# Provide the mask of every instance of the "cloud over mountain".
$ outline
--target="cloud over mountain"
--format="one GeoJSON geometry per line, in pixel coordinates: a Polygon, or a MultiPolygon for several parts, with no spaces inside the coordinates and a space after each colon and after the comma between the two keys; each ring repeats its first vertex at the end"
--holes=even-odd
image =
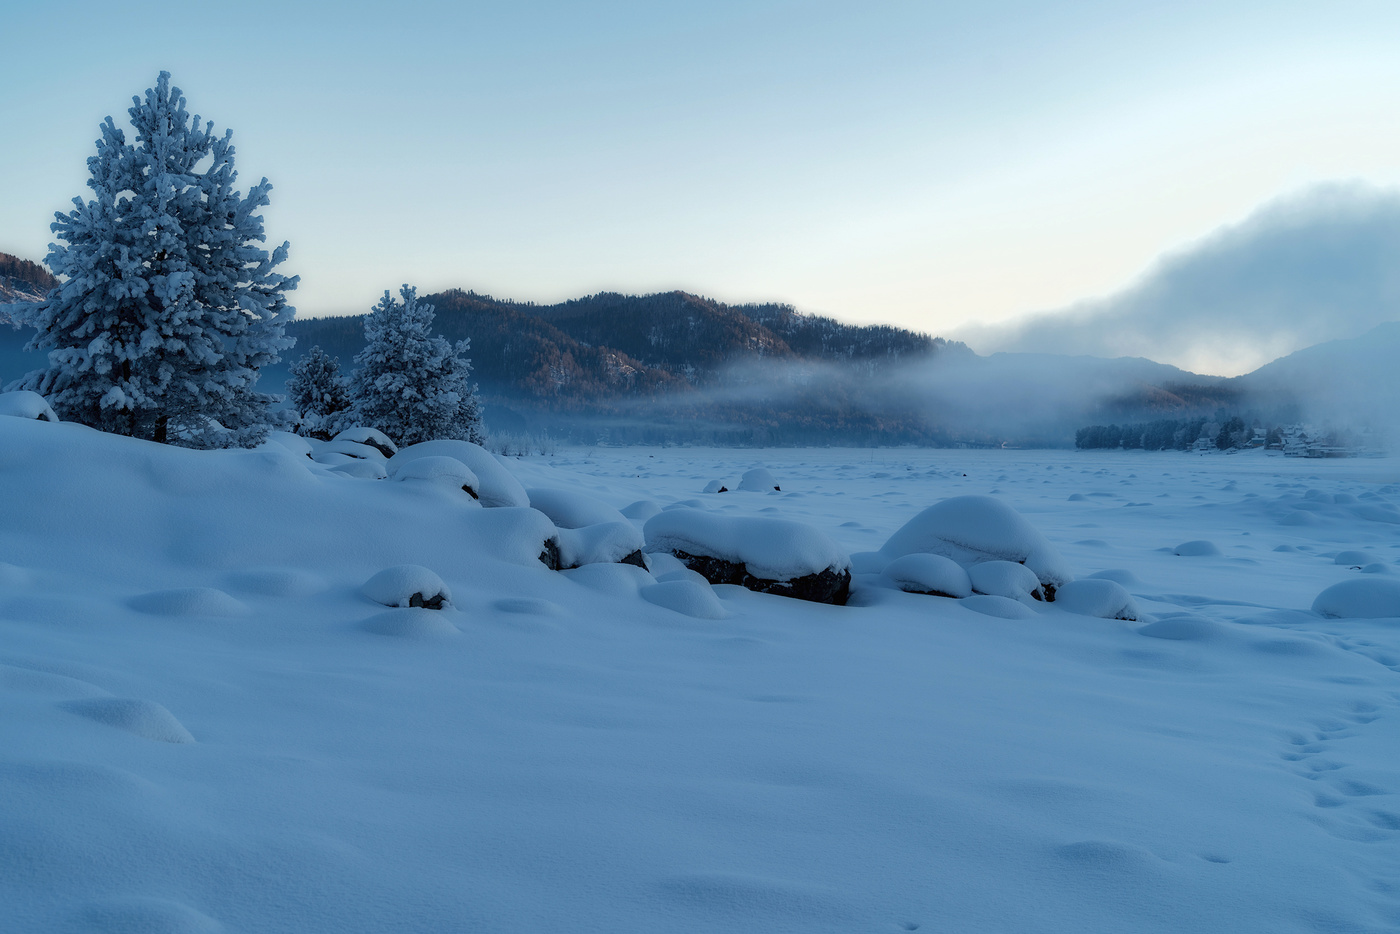
{"type": "Polygon", "coordinates": [[[1319,342],[1355,337],[1381,323],[1400,319],[1400,192],[1356,184],[1329,184],[1271,202],[1240,223],[1223,228],[1180,251],[1163,258],[1136,283],[1116,295],[1001,326],[969,329],[957,334],[979,352],[1018,351],[1148,357],[1196,371],[1232,375],[1246,372],[1278,357],[1319,342]]]}

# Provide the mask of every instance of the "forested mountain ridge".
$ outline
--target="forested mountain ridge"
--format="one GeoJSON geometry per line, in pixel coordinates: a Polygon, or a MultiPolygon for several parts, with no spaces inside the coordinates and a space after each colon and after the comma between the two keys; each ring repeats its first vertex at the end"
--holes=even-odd
{"type": "MultiPolygon", "coordinates": [[[[41,265],[0,251],[0,305],[38,300],[49,290],[57,285],[57,280],[41,265]]],[[[0,308],[0,323],[9,322],[9,316],[0,308]]]]}
{"type": "MultiPolygon", "coordinates": [[[[971,355],[966,346],[893,327],[846,325],[829,318],[805,315],[785,305],[730,305],[680,291],[640,296],[603,293],[550,306],[516,302],[456,289],[424,297],[437,308],[436,325],[448,339],[471,338],[476,379],[494,392],[524,396],[564,407],[616,397],[648,398],[713,384],[730,365],[765,359],[856,364],[866,372],[883,364],[945,353],[971,355]]],[[[289,329],[304,350],[315,343],[347,362],[359,348],[362,316],[296,320],[289,329]]]]}

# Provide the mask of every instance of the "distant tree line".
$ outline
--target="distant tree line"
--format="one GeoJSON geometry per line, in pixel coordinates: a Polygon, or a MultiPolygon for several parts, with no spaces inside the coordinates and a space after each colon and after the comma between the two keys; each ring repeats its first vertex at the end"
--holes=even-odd
{"type": "Polygon", "coordinates": [[[1264,446],[1277,448],[1283,444],[1281,426],[1274,425],[1266,426],[1257,419],[1247,421],[1240,414],[1210,419],[1203,417],[1183,420],[1163,419],[1142,423],[1119,425],[1115,424],[1087,426],[1077,430],[1075,442],[1078,449],[1189,450],[1201,439],[1219,450],[1247,447],[1262,431],[1264,446]]]}
{"type": "Polygon", "coordinates": [[[9,279],[15,282],[28,284],[41,294],[46,293],[58,284],[56,278],[41,265],[6,253],[0,253],[0,279],[9,279]]]}

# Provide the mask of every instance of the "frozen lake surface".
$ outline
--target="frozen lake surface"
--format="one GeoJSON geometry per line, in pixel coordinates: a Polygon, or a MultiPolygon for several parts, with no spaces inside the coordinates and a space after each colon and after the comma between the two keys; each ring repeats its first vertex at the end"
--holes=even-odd
{"type": "Polygon", "coordinates": [[[718,585],[718,620],[657,604],[674,593],[638,567],[602,563],[554,573],[531,559],[523,508],[483,509],[457,489],[336,474],[286,450],[204,453],[156,447],[75,427],[0,417],[0,930],[71,932],[697,931],[1384,932],[1400,925],[1400,618],[1327,618],[1310,610],[1319,594],[1338,582],[1400,578],[1400,463],[1394,460],[1301,461],[1281,457],[1048,451],[577,449],[507,463],[522,488],[583,492],[641,525],[654,510],[681,503],[722,516],[784,518],[816,527],[855,559],[850,605],[826,606],[718,585]],[[861,559],[928,505],[961,494],[990,495],[1019,511],[1081,580],[1095,574],[1125,587],[1141,615],[1134,621],[1077,615],[1054,603],[1023,602],[1029,619],[987,614],[991,604],[900,592],[861,559]],[[445,609],[388,608],[427,568],[445,609]],[[743,473],[766,467],[780,491],[737,491],[743,473]],[[734,492],[701,493],[714,480],[734,492]]]}

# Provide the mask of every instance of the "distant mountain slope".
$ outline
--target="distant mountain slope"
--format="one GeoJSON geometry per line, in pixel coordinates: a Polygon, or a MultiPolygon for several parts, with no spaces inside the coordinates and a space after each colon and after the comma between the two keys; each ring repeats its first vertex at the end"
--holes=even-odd
{"type": "Polygon", "coordinates": [[[0,251],[0,324],[10,323],[10,317],[2,306],[13,303],[39,300],[49,290],[57,285],[57,280],[41,265],[0,251]]]}

